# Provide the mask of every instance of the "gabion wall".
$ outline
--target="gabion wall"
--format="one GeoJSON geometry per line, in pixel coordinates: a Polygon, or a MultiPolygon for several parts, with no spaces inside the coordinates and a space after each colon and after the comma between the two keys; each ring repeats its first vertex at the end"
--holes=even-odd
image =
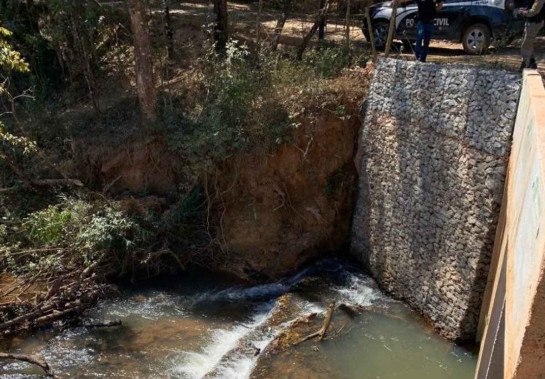
{"type": "Polygon", "coordinates": [[[520,89],[520,75],[475,67],[426,64],[386,59],[378,62],[365,110],[360,147],[363,151],[359,193],[353,226],[352,251],[367,267],[384,289],[404,300],[432,321],[438,330],[448,338],[466,340],[475,336],[483,293],[485,289],[490,259],[503,191],[503,186],[520,89]]]}

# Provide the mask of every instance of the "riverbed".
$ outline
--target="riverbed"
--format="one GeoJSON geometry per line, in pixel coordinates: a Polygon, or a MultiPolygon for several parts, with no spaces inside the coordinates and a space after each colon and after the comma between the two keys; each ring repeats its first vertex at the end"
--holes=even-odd
{"type": "MultiPolygon", "coordinates": [[[[121,319],[122,326],[103,328],[75,326],[59,330],[42,330],[27,337],[11,340],[9,348],[12,352],[42,355],[60,378],[303,378],[414,379],[473,378],[476,362],[476,353],[439,337],[419,316],[402,303],[391,299],[381,292],[372,279],[346,262],[328,260],[319,262],[292,276],[274,283],[255,286],[237,284],[206,272],[168,278],[135,287],[126,286],[118,297],[100,302],[84,320],[84,325],[121,319]],[[335,319],[325,341],[307,341],[277,354],[264,357],[267,347],[288,323],[271,323],[278,301],[288,293],[293,304],[283,316],[287,321],[311,313],[322,313],[331,302],[356,305],[367,309],[353,318],[335,319]]],[[[0,362],[0,378],[42,378],[42,372],[28,363],[0,362]]]]}

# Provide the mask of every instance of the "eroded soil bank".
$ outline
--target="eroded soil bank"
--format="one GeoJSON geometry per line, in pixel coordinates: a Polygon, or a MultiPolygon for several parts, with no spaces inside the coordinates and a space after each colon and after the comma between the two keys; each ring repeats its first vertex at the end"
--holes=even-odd
{"type": "MultiPolygon", "coordinates": [[[[332,103],[324,102],[323,107],[314,105],[297,118],[297,127],[285,141],[266,151],[259,149],[237,153],[195,180],[201,183],[191,183],[187,173],[183,154],[172,149],[167,137],[132,140],[117,146],[87,139],[74,142],[76,154],[71,168],[74,173],[96,188],[101,188],[143,214],[152,212],[166,218],[177,210],[179,202],[172,202],[191,187],[201,187],[206,207],[201,236],[210,239],[203,254],[193,253],[183,262],[194,261],[213,270],[228,272],[240,278],[260,281],[279,277],[298,269],[302,264],[335,251],[348,243],[352,213],[354,208],[357,173],[354,161],[357,137],[361,122],[359,115],[359,104],[368,84],[369,72],[365,70],[348,74],[342,85],[360,87],[356,90],[338,87],[337,99],[332,103]]],[[[176,249],[175,240],[170,247],[176,249]]]]}

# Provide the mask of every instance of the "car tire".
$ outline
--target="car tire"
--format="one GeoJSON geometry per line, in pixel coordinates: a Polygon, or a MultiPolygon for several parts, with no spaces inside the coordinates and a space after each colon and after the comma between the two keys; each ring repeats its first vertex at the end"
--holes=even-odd
{"type": "Polygon", "coordinates": [[[469,54],[476,55],[483,54],[487,52],[490,45],[491,39],[491,33],[489,27],[481,23],[476,23],[469,26],[465,29],[463,34],[462,41],[463,47],[465,52],[469,54]]]}
{"type": "Polygon", "coordinates": [[[389,23],[384,21],[379,21],[375,23],[373,23],[373,32],[375,44],[375,48],[378,50],[384,50],[386,46],[386,43],[388,35],[389,27],[389,23]]]}

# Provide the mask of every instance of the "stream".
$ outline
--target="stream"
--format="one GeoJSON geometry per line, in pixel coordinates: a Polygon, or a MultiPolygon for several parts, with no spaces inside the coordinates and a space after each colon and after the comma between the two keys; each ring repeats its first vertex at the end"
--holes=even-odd
{"type": "MultiPolygon", "coordinates": [[[[45,330],[10,341],[9,351],[18,353],[43,355],[59,378],[303,378],[414,379],[473,378],[476,364],[476,354],[441,338],[416,314],[402,303],[389,298],[380,291],[372,279],[346,262],[327,260],[312,265],[293,276],[274,283],[255,286],[237,285],[211,273],[195,273],[124,289],[119,297],[101,302],[89,312],[86,323],[121,320],[122,326],[107,328],[76,327],[62,330],[45,330]],[[291,293],[289,311],[281,312],[287,321],[312,312],[322,312],[331,301],[373,307],[349,320],[335,319],[327,338],[323,342],[307,341],[278,354],[263,358],[261,354],[285,325],[272,322],[280,297],[291,293]]],[[[41,370],[29,364],[15,361],[1,361],[0,378],[43,378],[41,370]]]]}

